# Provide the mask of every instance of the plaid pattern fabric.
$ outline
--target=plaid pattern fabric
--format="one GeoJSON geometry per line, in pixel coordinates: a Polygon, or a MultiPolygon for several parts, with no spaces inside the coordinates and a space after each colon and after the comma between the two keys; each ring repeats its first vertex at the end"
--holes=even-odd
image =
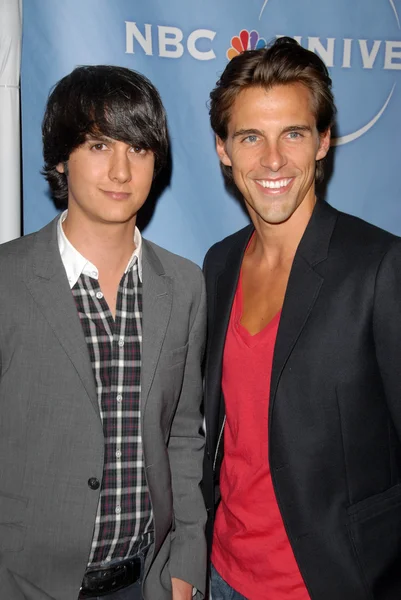
{"type": "Polygon", "coordinates": [[[93,568],[136,555],[149,546],[153,538],[153,517],[149,494],[145,477],[140,426],[140,392],[142,329],[142,287],[138,276],[137,259],[122,277],[118,290],[115,321],[104,298],[97,280],[82,273],[72,290],[90,355],[96,386],[105,440],[105,455],[102,485],[88,567],[93,568]]]}

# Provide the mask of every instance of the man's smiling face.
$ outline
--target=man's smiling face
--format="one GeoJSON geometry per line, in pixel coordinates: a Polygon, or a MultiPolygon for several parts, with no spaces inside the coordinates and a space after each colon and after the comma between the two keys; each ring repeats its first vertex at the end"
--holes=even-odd
{"type": "Polygon", "coordinates": [[[242,194],[253,222],[263,222],[270,225],[286,222],[297,211],[303,211],[310,216],[315,202],[315,172],[316,160],[322,159],[328,152],[330,141],[330,131],[321,134],[317,131],[310,90],[300,83],[277,85],[267,90],[260,87],[249,87],[240,92],[232,106],[228,128],[228,135],[225,141],[217,138],[216,144],[221,163],[232,167],[232,172],[235,183],[242,194]]]}

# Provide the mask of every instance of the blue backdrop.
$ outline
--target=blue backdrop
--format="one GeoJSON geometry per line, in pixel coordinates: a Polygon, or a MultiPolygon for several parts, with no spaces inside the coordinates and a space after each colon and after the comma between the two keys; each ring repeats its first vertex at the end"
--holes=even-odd
{"type": "Polygon", "coordinates": [[[171,0],[167,3],[160,0],[25,0],[24,5],[22,72],[22,111],[24,230],[26,234],[46,224],[56,213],[40,171],[42,167],[40,124],[49,89],[63,76],[80,64],[116,64],[135,69],[147,75],[158,88],[167,109],[172,146],[173,169],[170,184],[160,198],[145,232],[146,237],[201,264],[207,247],[248,222],[241,205],[226,192],[214,148],[214,141],[209,125],[207,104],[209,93],[230,58],[245,46],[251,47],[280,35],[290,35],[322,56],[331,71],[338,111],[332,173],[327,190],[327,200],[334,206],[357,215],[397,234],[401,234],[401,166],[400,147],[401,121],[401,0],[246,0],[171,0]]]}

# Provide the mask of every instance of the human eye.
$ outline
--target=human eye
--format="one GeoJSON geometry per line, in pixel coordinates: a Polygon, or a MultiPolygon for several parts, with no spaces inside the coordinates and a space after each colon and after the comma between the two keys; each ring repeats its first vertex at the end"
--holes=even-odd
{"type": "Polygon", "coordinates": [[[143,148],[144,147],[139,144],[134,144],[130,146],[129,151],[130,152],[137,155],[144,155],[147,153],[147,149],[143,148]]]}
{"type": "Polygon", "coordinates": [[[90,143],[90,149],[94,151],[102,151],[107,149],[108,148],[106,144],[103,142],[99,142],[95,141],[90,143]]]}
{"type": "Polygon", "coordinates": [[[258,141],[259,137],[255,134],[249,134],[249,135],[243,138],[243,142],[250,144],[254,144],[258,141]]]}
{"type": "Polygon", "coordinates": [[[287,137],[291,140],[295,140],[304,137],[302,133],[299,131],[294,130],[288,132],[287,137]]]}

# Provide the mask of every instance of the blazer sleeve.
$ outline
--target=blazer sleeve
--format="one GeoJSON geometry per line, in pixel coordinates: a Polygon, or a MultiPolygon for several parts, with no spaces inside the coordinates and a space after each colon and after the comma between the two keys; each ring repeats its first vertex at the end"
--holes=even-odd
{"type": "Polygon", "coordinates": [[[377,273],[375,287],[373,321],[373,329],[377,359],[382,379],[386,399],[391,416],[400,441],[401,443],[401,240],[396,239],[383,257],[377,273]]]}
{"type": "Polygon", "coordinates": [[[196,598],[204,597],[206,581],[206,548],[205,533],[206,511],[200,486],[204,448],[204,438],[201,412],[202,388],[201,365],[205,343],[206,323],[206,307],[205,288],[203,276],[199,269],[197,292],[196,296],[198,304],[189,335],[187,355],[181,392],[176,412],[173,420],[168,448],[172,478],[173,501],[175,526],[172,536],[169,569],[171,575],[192,584],[198,591],[196,598]]]}

